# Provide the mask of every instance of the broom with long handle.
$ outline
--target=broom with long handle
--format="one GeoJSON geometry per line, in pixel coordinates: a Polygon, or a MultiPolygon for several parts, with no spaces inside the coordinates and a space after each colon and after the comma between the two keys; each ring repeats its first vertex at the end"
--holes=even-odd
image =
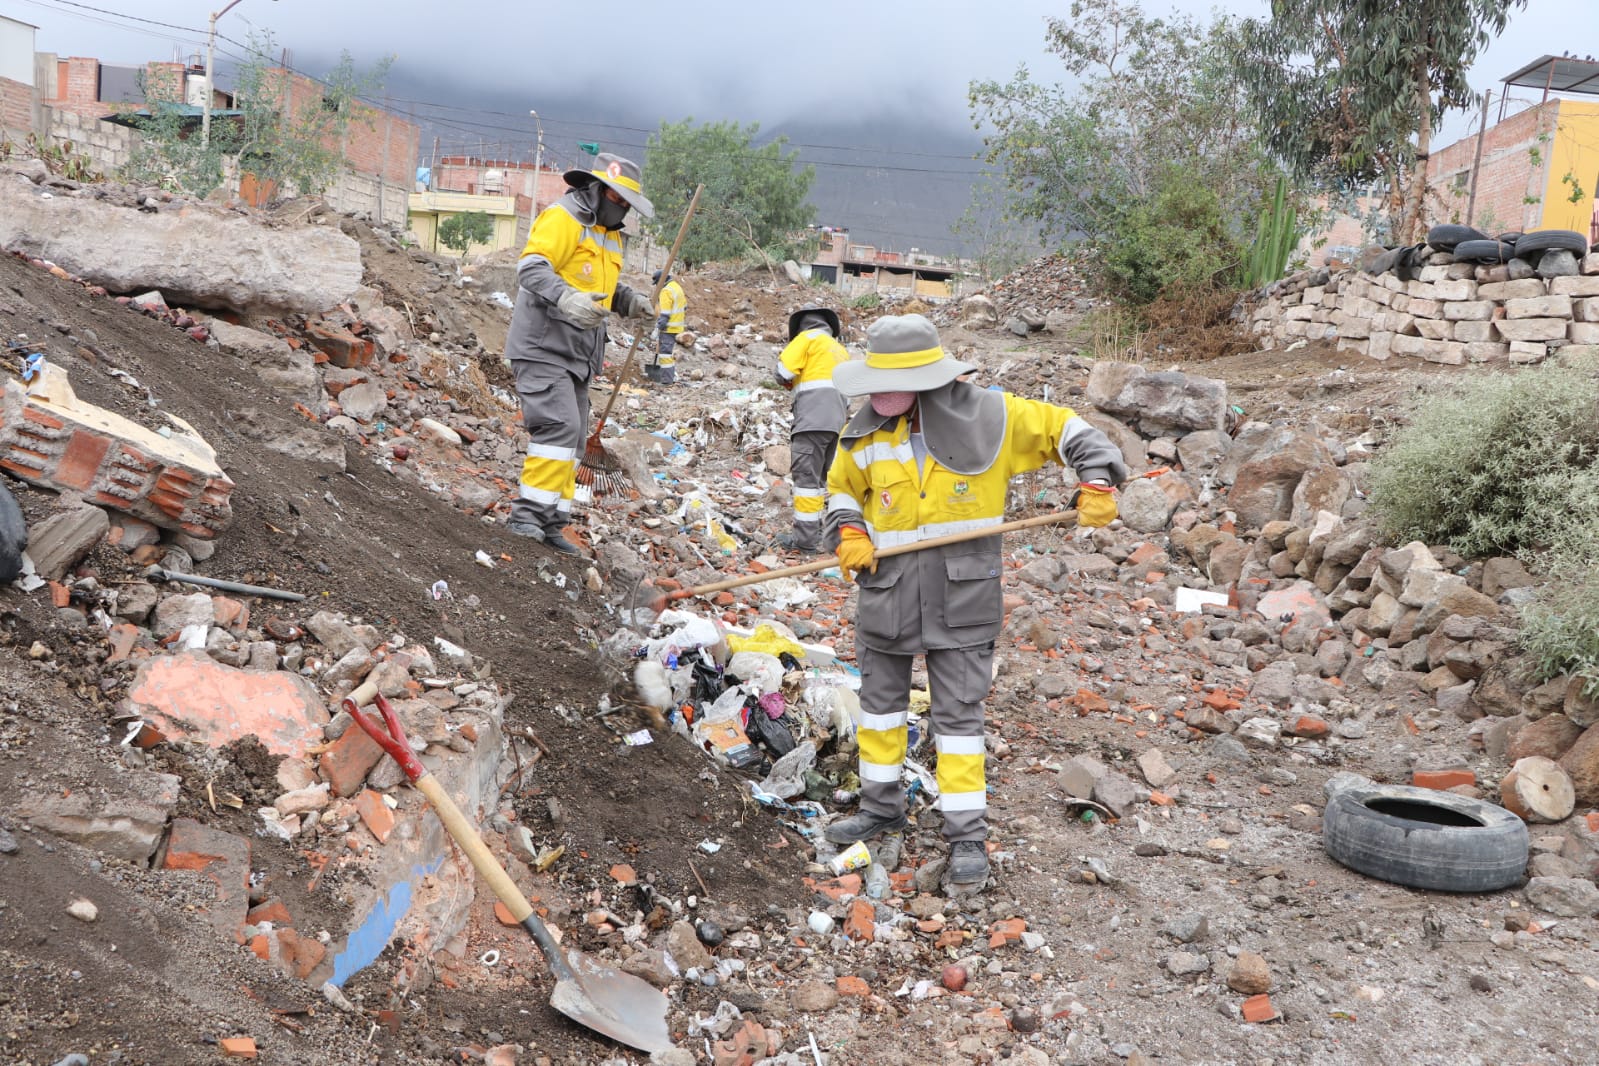
{"type": "MultiPolygon", "coordinates": [[[[613,388],[593,432],[587,441],[576,476],[580,483],[591,485],[595,496],[613,494],[625,487],[626,479],[619,471],[619,464],[603,447],[601,436],[617,399],[627,383],[644,331],[635,329],[631,345],[613,388]]],[[[660,293],[667,281],[704,189],[701,183],[695,189],[675,239],[669,251],[651,295],[652,307],[658,307],[660,293]]]]}

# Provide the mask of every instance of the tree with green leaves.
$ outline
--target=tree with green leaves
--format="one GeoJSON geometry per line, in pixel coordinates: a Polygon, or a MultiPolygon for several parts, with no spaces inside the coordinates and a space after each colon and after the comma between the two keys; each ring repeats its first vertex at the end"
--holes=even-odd
{"type": "Polygon", "coordinates": [[[1039,82],[1023,65],[1009,82],[980,81],[970,84],[969,99],[975,127],[985,131],[986,161],[1002,167],[1014,215],[1039,227],[1046,241],[1082,243],[1103,287],[1138,303],[1169,285],[1228,279],[1240,265],[1244,217],[1252,216],[1275,175],[1233,77],[1238,23],[1223,16],[1207,23],[1184,15],[1152,18],[1133,0],[1073,0],[1065,17],[1047,19],[1046,45],[1076,82],[1072,86],[1039,82]],[[1161,212],[1174,209],[1201,227],[1186,235],[1162,233],[1161,212]]]}
{"type": "Polygon", "coordinates": [[[146,114],[134,120],[142,140],[123,172],[126,180],[159,184],[176,191],[203,197],[224,183],[230,166],[255,175],[258,181],[279,188],[287,194],[318,195],[331,185],[345,165],[341,144],[352,122],[372,123],[373,110],[359,100],[379,89],[392,59],[384,59],[369,71],[358,71],[348,51],[308,97],[295,100],[292,73],[272,64],[274,43],[270,33],[250,35],[246,58],[235,70],[234,112],[213,120],[209,142],[202,144],[191,108],[184,106],[180,79],[145,79],[146,114]]]}
{"type": "Polygon", "coordinates": [[[739,258],[754,251],[769,265],[793,253],[806,239],[805,229],[815,214],[807,198],[814,178],[814,167],[798,165],[797,151],[785,152],[786,138],[780,137],[756,148],[757,123],[741,127],[736,121],[694,125],[692,118],[676,124],[666,123],[651,137],[642,182],[656,209],[655,218],[644,224],[653,237],[665,244],[674,239],[696,184],[706,187],[678,257],[686,265],[739,258]]]}
{"type": "Polygon", "coordinates": [[[1504,29],[1511,11],[1525,6],[1525,0],[1272,0],[1270,18],[1245,20],[1236,70],[1273,153],[1299,178],[1335,188],[1377,182],[1383,190],[1390,239],[1395,242],[1418,241],[1425,233],[1426,170],[1434,131],[1444,111],[1470,106],[1478,97],[1467,82],[1466,72],[1485,46],[1504,29]]]}
{"type": "Polygon", "coordinates": [[[468,251],[475,245],[487,244],[494,236],[494,222],[487,213],[480,211],[471,211],[451,215],[440,223],[437,231],[440,242],[460,255],[463,261],[468,251]]]}

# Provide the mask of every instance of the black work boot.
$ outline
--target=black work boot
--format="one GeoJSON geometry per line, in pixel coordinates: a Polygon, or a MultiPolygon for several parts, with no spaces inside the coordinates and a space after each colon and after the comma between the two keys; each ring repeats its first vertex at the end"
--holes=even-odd
{"type": "Polygon", "coordinates": [[[831,824],[824,831],[824,837],[834,844],[847,844],[873,839],[885,833],[897,832],[906,826],[907,820],[905,814],[888,815],[862,810],[854,815],[831,824]]]}
{"type": "Polygon", "coordinates": [[[542,542],[546,541],[546,534],[542,527],[532,523],[513,520],[507,523],[507,529],[510,533],[542,542]]]}
{"type": "Polygon", "coordinates": [[[947,874],[949,884],[972,887],[980,885],[987,880],[990,868],[985,841],[980,840],[955,841],[951,846],[947,874]]]}
{"type": "Polygon", "coordinates": [[[550,527],[543,530],[544,543],[561,554],[576,557],[582,557],[581,547],[567,537],[562,527],[550,527]]]}

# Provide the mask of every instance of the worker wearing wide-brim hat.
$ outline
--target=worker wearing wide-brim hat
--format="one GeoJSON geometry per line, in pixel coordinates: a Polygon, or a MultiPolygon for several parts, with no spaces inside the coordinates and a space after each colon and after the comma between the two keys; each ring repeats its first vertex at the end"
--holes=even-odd
{"type": "Polygon", "coordinates": [[[878,319],[867,331],[867,359],[840,364],[833,377],[841,393],[871,397],[845,427],[828,479],[827,535],[846,574],[854,573],[858,588],[855,636],[862,718],[858,733],[861,810],[825,829],[828,840],[843,844],[895,831],[905,826],[905,793],[901,784],[913,657],[925,655],[944,836],[951,844],[948,882],[969,890],[985,882],[988,874],[983,701],[989,692],[994,645],[1003,623],[1002,546],[999,535],[877,560],[876,550],[1002,523],[1010,478],[1055,461],[1074,470],[1080,525],[1102,527],[1118,516],[1114,489],[1128,474],[1121,454],[1106,436],[1069,409],[960,381],[975,368],[944,353],[932,322],[915,314],[878,319]]]}
{"type": "Polygon", "coordinates": [[[791,313],[788,323],[789,342],[780,354],[775,372],[780,383],[794,393],[790,437],[790,476],[793,492],[793,529],[778,538],[779,546],[808,554],[821,550],[827,473],[837,449],[838,434],[847,417],[846,405],[833,380],[834,369],[850,357],[840,341],[843,326],[837,312],[825,307],[808,306],[791,313]]]}
{"type": "Polygon", "coordinates": [[[686,330],[686,295],[680,283],[670,274],[663,276],[661,269],[652,273],[652,282],[657,286],[658,300],[656,325],[657,337],[657,349],[655,359],[644,367],[646,378],[667,386],[675,384],[676,346],[679,337],[686,330]]]}
{"type": "Polygon", "coordinates": [[[642,192],[640,168],[630,160],[600,152],[592,168],[567,171],[568,193],[544,209],[533,223],[518,269],[519,287],[505,350],[513,372],[530,440],[508,526],[511,531],[543,542],[566,555],[580,552],[564,531],[571,518],[577,468],[589,418],[588,385],[603,365],[607,311],[647,320],[655,313],[652,299],[620,281],[625,237],[622,226],[630,209],[652,218],[654,208],[642,192]]]}

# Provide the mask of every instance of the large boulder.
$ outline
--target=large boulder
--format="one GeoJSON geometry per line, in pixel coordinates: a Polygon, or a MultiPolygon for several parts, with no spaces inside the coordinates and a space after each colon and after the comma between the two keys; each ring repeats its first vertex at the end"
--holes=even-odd
{"type": "MultiPolygon", "coordinates": [[[[1282,427],[1251,449],[1252,457],[1236,467],[1228,500],[1237,517],[1241,528],[1259,528],[1274,520],[1288,519],[1292,513],[1295,493],[1307,471],[1317,467],[1331,465],[1334,460],[1326,444],[1313,433],[1282,427]]],[[[1230,454],[1224,468],[1232,462],[1230,454]]]]}
{"type": "Polygon", "coordinates": [[[1107,362],[1097,362],[1091,371],[1086,392],[1088,400],[1101,411],[1135,420],[1146,435],[1162,435],[1172,431],[1221,430],[1225,428],[1227,405],[1226,384],[1218,380],[1173,371],[1152,373],[1137,364],[1107,362]]]}
{"type": "Polygon", "coordinates": [[[314,358],[309,350],[292,348],[284,339],[253,329],[213,318],[206,321],[205,325],[222,349],[245,360],[267,386],[299,398],[314,398],[320,389],[314,358]]]}
{"type": "Polygon", "coordinates": [[[42,190],[23,181],[0,182],[0,249],[48,260],[68,271],[117,293],[160,289],[170,303],[244,311],[263,309],[307,313],[329,310],[352,296],[361,284],[362,268],[359,243],[334,228],[306,226],[269,228],[243,217],[200,205],[152,214],[95,200],[44,195],[42,190]]]}

